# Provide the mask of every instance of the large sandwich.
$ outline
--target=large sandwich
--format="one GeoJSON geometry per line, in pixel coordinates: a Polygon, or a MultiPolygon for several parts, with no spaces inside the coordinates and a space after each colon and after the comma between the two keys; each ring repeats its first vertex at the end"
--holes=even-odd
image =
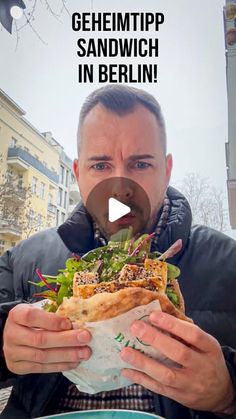
{"type": "Polygon", "coordinates": [[[37,272],[42,280],[36,284],[44,288],[46,284],[49,289],[35,295],[48,299],[43,306],[44,310],[56,312],[60,316],[68,317],[72,321],[80,324],[113,318],[138,306],[146,305],[155,300],[159,301],[162,310],[181,319],[192,321],[184,315],[184,301],[177,280],[181,270],[165,261],[179,251],[181,247],[181,239],[164,253],[150,252],[152,235],[143,235],[136,240],[131,238],[132,230],[122,230],[112,238],[108,245],[92,250],[82,257],[74,256],[66,261],[66,269],[60,270],[57,276],[42,275],[38,269],[37,272]]]}

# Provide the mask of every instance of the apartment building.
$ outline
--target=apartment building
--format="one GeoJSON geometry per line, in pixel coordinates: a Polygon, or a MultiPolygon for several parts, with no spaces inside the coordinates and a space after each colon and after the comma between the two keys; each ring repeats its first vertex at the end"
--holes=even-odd
{"type": "MultiPolygon", "coordinates": [[[[57,205],[57,215],[56,219],[57,225],[59,225],[64,222],[67,217],[69,213],[70,189],[74,187],[73,182],[74,182],[72,172],[72,160],[67,156],[62,149],[60,156],[60,160],[59,179],[58,200],[57,205]]],[[[76,184],[77,193],[78,192],[78,188],[76,184]]],[[[78,202],[79,200],[79,193],[78,195],[78,202]]]]}
{"type": "MultiPolygon", "coordinates": [[[[21,240],[42,229],[56,226],[65,220],[68,215],[70,196],[70,187],[72,176],[72,162],[64,152],[62,146],[53,138],[51,133],[40,133],[25,117],[25,111],[20,107],[4,92],[0,88],[0,189],[2,205],[0,207],[0,254],[21,240]],[[9,189],[8,196],[1,185],[6,182],[6,178],[14,181],[13,189],[9,189]],[[23,198],[21,193],[22,190],[27,191],[23,198]],[[10,204],[14,210],[11,209],[10,204]]],[[[77,187],[77,203],[79,198],[77,187]]]]}
{"type": "Polygon", "coordinates": [[[55,148],[56,148],[59,154],[59,171],[58,190],[56,206],[56,226],[61,225],[72,212],[77,204],[80,200],[80,194],[79,189],[73,174],[73,161],[68,157],[64,151],[62,146],[53,138],[51,132],[45,132],[43,134],[49,143],[55,148]]]}

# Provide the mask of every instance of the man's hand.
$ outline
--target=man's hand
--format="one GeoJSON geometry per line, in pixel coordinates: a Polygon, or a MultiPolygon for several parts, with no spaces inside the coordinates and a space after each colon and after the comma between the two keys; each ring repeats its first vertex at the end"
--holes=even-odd
{"type": "Polygon", "coordinates": [[[234,390],[226,364],[219,344],[215,338],[201,330],[198,326],[176,318],[165,313],[157,312],[152,312],[149,318],[152,326],[142,321],[135,321],[132,326],[131,330],[133,335],[141,339],[144,343],[149,344],[170,359],[179,364],[179,367],[168,367],[155,360],[150,358],[135,350],[127,347],[122,350],[121,355],[122,359],[139,371],[128,369],[123,370],[123,375],[135,383],[140,384],[154,392],[168,397],[192,409],[219,412],[225,410],[234,398],[234,390]],[[161,332],[169,332],[171,336],[161,332]]]}
{"type": "Polygon", "coordinates": [[[70,320],[58,316],[53,313],[48,313],[40,309],[27,304],[20,304],[11,310],[5,325],[3,338],[4,342],[3,349],[8,369],[14,373],[19,374],[57,372],[69,370],[76,367],[81,360],[88,360],[91,354],[91,350],[87,345],[91,338],[89,332],[85,330],[72,330],[72,326],[70,320]]]}

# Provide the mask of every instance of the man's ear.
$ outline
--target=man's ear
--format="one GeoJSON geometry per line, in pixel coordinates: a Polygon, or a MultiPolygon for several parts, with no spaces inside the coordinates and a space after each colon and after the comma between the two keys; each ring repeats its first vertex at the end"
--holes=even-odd
{"type": "Polygon", "coordinates": [[[79,185],[79,164],[78,159],[74,159],[73,164],[73,172],[77,182],[79,185]]]}
{"type": "Polygon", "coordinates": [[[167,186],[169,183],[172,171],[173,163],[172,155],[170,154],[169,153],[166,157],[166,174],[167,186]]]}

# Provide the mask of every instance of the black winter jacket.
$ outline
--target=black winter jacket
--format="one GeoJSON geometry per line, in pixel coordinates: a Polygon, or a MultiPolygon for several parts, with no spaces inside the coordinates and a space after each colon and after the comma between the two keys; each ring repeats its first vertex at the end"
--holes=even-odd
{"type": "MultiPolygon", "coordinates": [[[[186,305],[186,313],[204,330],[217,338],[223,348],[225,358],[232,379],[236,388],[236,241],[212,229],[201,226],[191,227],[191,211],[185,198],[173,188],[168,188],[168,195],[171,201],[171,211],[166,228],[160,236],[158,248],[153,250],[165,251],[179,237],[183,240],[183,248],[181,252],[169,261],[179,266],[181,273],[179,281],[186,305]]],[[[0,317],[1,337],[6,318],[9,311],[12,307],[21,302],[26,302],[30,303],[34,301],[33,294],[38,291],[37,287],[27,281],[38,281],[35,271],[37,267],[51,276],[57,274],[58,269],[63,268],[66,260],[74,252],[81,255],[99,245],[94,239],[92,221],[80,203],[70,218],[57,229],[50,229],[39,233],[20,243],[14,248],[6,252],[0,259],[0,317]]],[[[12,419],[17,417],[21,419],[32,418],[47,414],[47,405],[66,381],[65,377],[61,374],[30,374],[17,377],[8,370],[4,361],[4,355],[1,351],[0,378],[1,386],[13,384],[13,390],[7,406],[0,417],[12,419]]],[[[166,397],[155,395],[156,413],[168,419],[216,419],[216,415],[206,412],[193,411],[166,397]]]]}

